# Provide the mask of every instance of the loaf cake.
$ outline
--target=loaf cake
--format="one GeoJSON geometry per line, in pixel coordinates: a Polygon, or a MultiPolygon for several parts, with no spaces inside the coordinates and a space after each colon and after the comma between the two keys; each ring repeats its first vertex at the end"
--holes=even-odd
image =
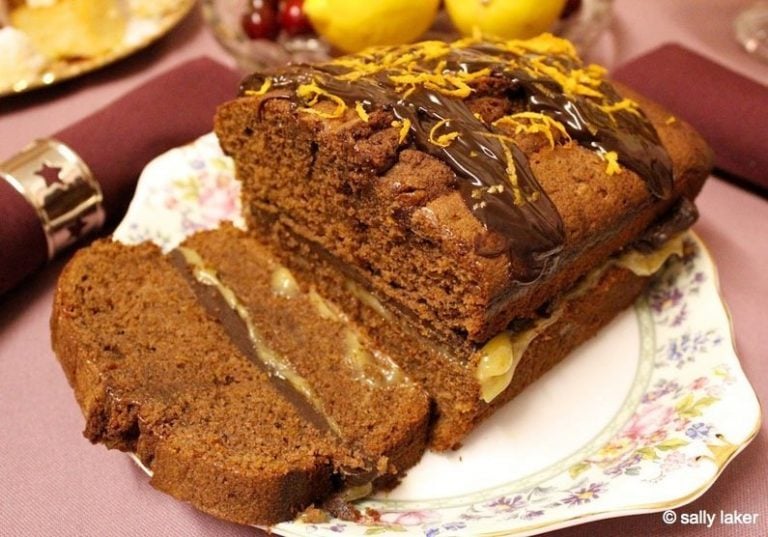
{"type": "Polygon", "coordinates": [[[153,486],[216,516],[246,524],[269,524],[292,518],[307,507],[333,501],[368,494],[372,487],[389,487],[424,453],[430,408],[427,395],[329,303],[315,293],[301,292],[290,272],[273,260],[255,240],[232,228],[195,236],[165,257],[154,245],[127,246],[105,239],[79,252],[64,270],[57,289],[52,320],[53,346],[86,418],[85,437],[134,454],[153,472],[153,486]]]}
{"type": "Polygon", "coordinates": [[[78,253],[65,269],[58,284],[52,320],[53,345],[86,418],[85,437],[134,454],[153,472],[152,485],[211,514],[241,523],[267,524],[292,518],[310,505],[331,506],[396,482],[428,447],[438,450],[453,448],[483,419],[547,371],[632,303],[670,256],[684,253],[684,234],[698,216],[693,202],[711,166],[711,152],[691,128],[653,103],[609,82],[601,68],[583,65],[567,42],[545,35],[530,41],[427,43],[370,50],[316,66],[296,65],[247,78],[239,98],[220,107],[214,124],[223,150],[233,157],[242,188],[247,233],[230,226],[196,235],[165,256],[153,245],[126,246],[103,239],[78,253]]]}
{"type": "Polygon", "coordinates": [[[689,227],[697,216],[692,202],[711,168],[711,151],[691,127],[648,100],[608,81],[604,69],[582,63],[569,43],[547,34],[531,40],[434,42],[369,50],[320,65],[296,65],[250,76],[244,81],[240,97],[219,107],[214,128],[224,151],[233,158],[242,187],[246,223],[288,266],[316,281],[320,291],[357,312],[351,316],[384,345],[404,344],[388,351],[407,373],[424,384],[437,405],[437,419],[432,432],[432,448],[452,448],[481,419],[591,335],[637,295],[647,274],[632,275],[612,262],[638,249],[648,253],[689,227]],[[532,344],[530,372],[512,382],[512,367],[479,381],[478,364],[488,362],[488,346],[514,338],[520,328],[539,324],[583,282],[598,280],[574,309],[589,308],[589,296],[622,288],[609,307],[593,303],[595,318],[566,338],[554,322],[532,344]],[[356,308],[350,289],[356,289],[357,303],[374,307],[356,308]]]}

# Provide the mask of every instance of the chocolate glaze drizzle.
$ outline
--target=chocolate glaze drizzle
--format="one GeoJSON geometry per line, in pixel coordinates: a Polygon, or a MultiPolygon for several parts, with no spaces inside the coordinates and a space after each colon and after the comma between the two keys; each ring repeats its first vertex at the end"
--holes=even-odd
{"type": "Polygon", "coordinates": [[[462,195],[468,207],[495,239],[476,245],[479,255],[494,256],[507,252],[523,262],[529,270],[523,280],[533,281],[555,260],[564,243],[564,226],[556,208],[538,182],[524,153],[507,137],[472,113],[466,95],[457,96],[453,86],[440,87],[428,82],[405,84],[394,75],[433,73],[466,80],[494,79],[503,90],[503,95],[527,111],[544,115],[560,123],[574,141],[603,155],[615,151],[619,162],[643,178],[653,196],[664,198],[670,195],[673,181],[671,161],[652,125],[639,109],[615,106],[624,100],[608,83],[600,79],[593,83],[595,96],[566,92],[560,82],[546,73],[560,73],[563,78],[585,72],[576,55],[563,51],[563,42],[549,36],[556,46],[553,54],[538,53],[539,47],[526,48],[526,42],[499,43],[467,41],[450,44],[425,44],[368,51],[356,57],[366,69],[364,76],[354,76],[354,61],[336,61],[317,66],[297,64],[273,73],[251,75],[243,82],[241,93],[248,94],[269,87],[262,101],[272,98],[286,98],[301,106],[307,105],[296,93],[301,86],[312,84],[340,99],[350,108],[360,103],[367,110],[382,109],[390,111],[401,122],[409,121],[409,136],[418,148],[445,161],[456,173],[462,195]],[[449,144],[435,144],[431,136],[436,129],[457,133],[449,144]],[[405,67],[390,68],[392,58],[409,54],[419,59],[405,67]],[[425,45],[434,47],[425,53],[425,45]]]}
{"type": "Polygon", "coordinates": [[[698,219],[698,211],[694,203],[683,197],[664,215],[655,222],[628,247],[647,254],[659,249],[673,237],[678,234],[690,228],[698,219]]]}

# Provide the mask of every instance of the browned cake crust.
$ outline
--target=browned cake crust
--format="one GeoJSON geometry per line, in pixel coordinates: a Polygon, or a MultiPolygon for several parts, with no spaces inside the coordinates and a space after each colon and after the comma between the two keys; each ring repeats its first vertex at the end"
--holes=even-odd
{"type": "Polygon", "coordinates": [[[389,363],[368,354],[373,348],[365,335],[355,332],[338,318],[317,313],[307,295],[298,290],[258,244],[232,228],[195,237],[184,245],[187,253],[164,256],[152,245],[130,247],[103,240],[78,253],[64,270],[57,289],[52,320],[53,346],[86,418],[85,437],[110,447],[135,453],[153,472],[153,486],[216,516],[247,524],[269,524],[289,519],[313,503],[319,505],[342,487],[375,482],[386,485],[419,459],[425,447],[430,405],[424,392],[389,363]],[[239,329],[227,315],[243,310],[261,343],[248,342],[260,354],[272,353],[285,361],[290,369],[278,371],[258,364],[237,334],[239,329]],[[236,304],[210,302],[204,295],[218,292],[214,286],[197,281],[190,250],[205,260],[204,278],[213,275],[238,299],[236,304]],[[294,377],[304,380],[311,394],[289,386],[294,377]],[[356,343],[351,357],[348,343],[351,333],[356,343]]]}
{"type": "MultiPolygon", "coordinates": [[[[618,173],[609,173],[604,159],[596,152],[555,133],[552,146],[543,132],[520,132],[502,122],[492,130],[509,138],[523,151],[536,178],[562,218],[564,237],[561,252],[533,285],[518,284],[527,278],[527,268],[515,254],[482,252],[494,238],[463,199],[457,175],[445,161],[429,153],[407,137],[401,144],[402,130],[391,110],[373,108],[364,120],[350,105],[335,119],[308,112],[283,94],[246,95],[219,108],[215,129],[224,151],[235,159],[238,178],[242,181],[244,206],[249,227],[260,228],[267,224],[307,240],[337,258],[339,267],[419,323],[424,334],[483,343],[508,325],[516,317],[530,315],[547,300],[571,286],[579,277],[629,243],[682,198],[694,199],[711,167],[711,153],[699,136],[687,125],[658,106],[622,88],[620,94],[632,96],[652,124],[671,159],[673,181],[670,191],[662,198],[652,194],[646,180],[626,166],[618,173]]],[[[520,106],[513,94],[493,76],[473,81],[474,92],[463,102],[489,126],[520,106]]],[[[330,110],[328,102],[320,101],[316,108],[330,110]]]]}

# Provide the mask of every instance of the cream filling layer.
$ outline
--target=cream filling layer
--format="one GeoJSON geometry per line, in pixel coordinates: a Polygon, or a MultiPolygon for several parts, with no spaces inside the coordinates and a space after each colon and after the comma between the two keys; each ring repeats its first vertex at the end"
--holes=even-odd
{"type": "MultiPolygon", "coordinates": [[[[535,339],[562,316],[564,310],[563,303],[589,292],[599,281],[604,272],[611,266],[618,266],[631,271],[641,277],[649,276],[657,272],[672,255],[682,256],[683,252],[685,233],[681,233],[668,241],[661,248],[649,253],[644,253],[634,250],[629,251],[617,258],[612,259],[587,274],[578,285],[562,296],[560,306],[556,307],[549,317],[537,319],[530,328],[516,332],[505,330],[489,340],[479,351],[481,355],[475,371],[475,376],[480,386],[480,398],[489,404],[510,385],[516,369],[526,350],[535,339]]],[[[344,287],[362,303],[381,315],[385,320],[392,320],[392,314],[374,295],[355,282],[347,280],[344,287]]]]}
{"type": "Polygon", "coordinates": [[[272,273],[270,282],[273,293],[278,296],[289,299],[298,296],[301,291],[292,273],[285,266],[278,266],[272,273]]]}
{"type": "Polygon", "coordinates": [[[490,403],[504,391],[510,384],[520,360],[531,343],[550,326],[557,321],[564,311],[563,304],[588,292],[597,285],[603,273],[611,266],[617,266],[631,271],[641,277],[649,276],[657,272],[672,255],[683,256],[684,233],[671,239],[660,248],[647,254],[632,250],[615,259],[611,259],[603,265],[592,271],[575,287],[564,295],[549,317],[536,320],[531,328],[517,332],[503,331],[485,344],[480,350],[481,354],[475,375],[480,385],[480,395],[483,401],[490,403]]]}
{"type": "MultiPolygon", "coordinates": [[[[371,346],[366,344],[364,336],[355,329],[345,314],[334,304],[328,301],[312,288],[305,296],[320,317],[344,324],[344,355],[347,365],[356,372],[358,380],[374,387],[379,387],[396,384],[405,381],[405,376],[397,364],[387,355],[376,349],[371,350],[371,346]]],[[[287,299],[297,298],[302,292],[291,271],[279,264],[273,271],[271,277],[271,286],[274,294],[287,299]]],[[[390,314],[372,294],[359,299],[367,306],[389,320],[390,314]]],[[[347,280],[347,289],[358,297],[363,288],[347,280]]]]}
{"type": "Polygon", "coordinates": [[[652,252],[645,254],[635,250],[630,250],[612,262],[621,267],[630,270],[638,276],[649,276],[657,272],[672,255],[676,255],[682,258],[684,251],[684,240],[687,234],[682,233],[670,239],[658,249],[652,252]]]}

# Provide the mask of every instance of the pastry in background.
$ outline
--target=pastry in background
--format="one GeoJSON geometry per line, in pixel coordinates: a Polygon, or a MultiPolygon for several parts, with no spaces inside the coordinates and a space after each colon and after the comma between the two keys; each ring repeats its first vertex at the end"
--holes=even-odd
{"type": "Polygon", "coordinates": [[[10,21],[13,26],[28,35],[35,47],[51,60],[88,58],[105,54],[121,43],[126,29],[128,13],[125,4],[117,0],[58,0],[51,2],[38,1],[10,5],[10,21]]]}
{"type": "Polygon", "coordinates": [[[145,18],[149,18],[160,17],[172,12],[177,8],[179,4],[178,0],[129,0],[130,13],[138,17],[145,18]]]}
{"type": "Polygon", "coordinates": [[[37,77],[44,68],[47,62],[46,58],[38,51],[29,37],[22,32],[10,26],[0,27],[0,67],[0,87],[11,87],[37,77]]]}

